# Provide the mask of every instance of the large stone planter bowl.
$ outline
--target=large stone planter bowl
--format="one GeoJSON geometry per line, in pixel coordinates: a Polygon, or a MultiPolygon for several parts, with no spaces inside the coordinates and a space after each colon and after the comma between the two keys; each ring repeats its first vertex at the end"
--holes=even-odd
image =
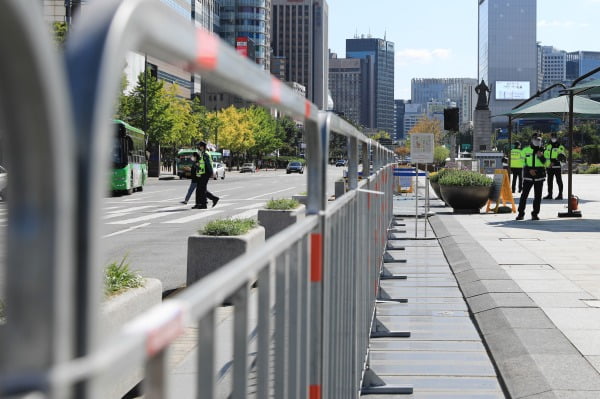
{"type": "Polygon", "coordinates": [[[480,209],[486,204],[490,193],[491,187],[487,186],[454,186],[440,185],[440,189],[442,197],[446,203],[454,209],[454,213],[479,213],[480,209]]]}
{"type": "Polygon", "coordinates": [[[435,194],[440,200],[444,201],[444,200],[441,193],[440,184],[436,181],[437,182],[430,181],[430,184],[435,194]]]}

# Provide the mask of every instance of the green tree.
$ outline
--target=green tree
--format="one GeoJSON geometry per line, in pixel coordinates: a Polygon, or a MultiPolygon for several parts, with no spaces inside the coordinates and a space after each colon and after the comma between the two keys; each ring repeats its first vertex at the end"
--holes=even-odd
{"type": "Polygon", "coordinates": [[[436,146],[434,149],[434,162],[439,165],[444,163],[447,158],[449,157],[450,153],[449,149],[443,146],[436,146]]]}
{"type": "Polygon", "coordinates": [[[162,144],[165,144],[177,148],[184,146],[190,146],[199,139],[200,134],[192,112],[192,105],[191,101],[176,96],[177,90],[177,85],[173,85],[166,90],[169,106],[166,111],[171,123],[171,128],[169,132],[163,136],[162,144]]]}
{"type": "Polygon", "coordinates": [[[389,133],[385,131],[379,131],[370,138],[374,140],[385,139],[389,139],[391,138],[389,133]]]}
{"type": "Polygon", "coordinates": [[[298,128],[295,122],[291,118],[287,117],[283,117],[278,120],[277,127],[278,132],[277,135],[282,138],[283,141],[280,153],[280,155],[297,155],[299,145],[302,135],[302,129],[298,128]]]}
{"type": "Polygon", "coordinates": [[[144,72],[138,76],[138,82],[130,95],[123,97],[119,105],[118,112],[119,118],[136,127],[144,128],[144,107],[145,97],[147,96],[147,119],[146,133],[150,142],[164,144],[173,140],[169,137],[173,124],[173,119],[169,111],[171,104],[169,95],[164,88],[162,82],[151,76],[149,70],[147,73],[147,87],[144,91],[144,72]]]}
{"type": "Polygon", "coordinates": [[[283,132],[277,129],[276,122],[265,108],[261,107],[253,106],[246,110],[249,121],[249,128],[252,133],[254,140],[254,144],[249,150],[256,155],[258,159],[262,159],[263,155],[269,154],[281,148],[283,141],[283,132]]]}
{"type": "Polygon", "coordinates": [[[67,38],[68,26],[65,22],[53,22],[52,27],[54,37],[54,41],[60,46],[63,46],[67,38]]]}

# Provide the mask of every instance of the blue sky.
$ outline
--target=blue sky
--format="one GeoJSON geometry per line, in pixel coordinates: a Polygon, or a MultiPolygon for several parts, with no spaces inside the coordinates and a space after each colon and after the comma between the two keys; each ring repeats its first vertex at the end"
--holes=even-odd
{"type": "MultiPolygon", "coordinates": [[[[341,58],[345,57],[345,39],[363,34],[378,38],[385,37],[395,44],[396,57],[395,64],[395,99],[410,99],[410,82],[412,78],[462,77],[477,78],[477,0],[327,0],[329,7],[329,48],[341,58]]],[[[537,0],[537,41],[567,51],[583,50],[600,51],[600,0],[537,0]]]]}

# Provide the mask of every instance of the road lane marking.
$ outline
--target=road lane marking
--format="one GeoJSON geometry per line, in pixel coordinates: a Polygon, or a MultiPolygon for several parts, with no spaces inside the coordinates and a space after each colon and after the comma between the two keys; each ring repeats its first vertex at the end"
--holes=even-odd
{"type": "Polygon", "coordinates": [[[196,214],[180,218],[167,221],[163,221],[162,224],[178,224],[187,223],[191,221],[199,220],[216,214],[223,213],[219,210],[212,211],[214,210],[208,211],[204,210],[196,210],[195,208],[196,214]]]}
{"type": "Polygon", "coordinates": [[[145,223],[137,226],[133,226],[129,228],[119,231],[105,235],[101,238],[107,238],[125,233],[141,228],[145,227],[151,224],[152,223],[145,223]]]}
{"type": "Polygon", "coordinates": [[[296,189],[296,187],[291,187],[284,189],[268,193],[266,193],[253,197],[247,198],[250,199],[255,199],[266,196],[282,192],[296,189]]]}

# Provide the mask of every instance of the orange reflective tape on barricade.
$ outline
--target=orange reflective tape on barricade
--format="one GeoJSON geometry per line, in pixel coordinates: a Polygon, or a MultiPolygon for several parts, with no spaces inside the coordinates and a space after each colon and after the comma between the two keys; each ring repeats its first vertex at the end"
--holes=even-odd
{"type": "Polygon", "coordinates": [[[307,100],[305,102],[305,118],[308,119],[310,118],[311,112],[311,102],[307,100]]]}
{"type": "Polygon", "coordinates": [[[217,60],[219,41],[219,37],[203,29],[197,29],[197,38],[196,50],[197,48],[196,61],[198,66],[204,69],[213,70],[217,68],[217,60]]]}
{"type": "Polygon", "coordinates": [[[310,276],[311,282],[322,282],[322,235],[316,233],[311,235],[311,274],[310,276]]]}
{"type": "Polygon", "coordinates": [[[309,390],[309,399],[321,399],[321,385],[310,385],[309,390]]]}
{"type": "Polygon", "coordinates": [[[282,81],[277,78],[273,77],[271,81],[271,99],[273,103],[277,104],[281,103],[281,89],[282,81]]]}

